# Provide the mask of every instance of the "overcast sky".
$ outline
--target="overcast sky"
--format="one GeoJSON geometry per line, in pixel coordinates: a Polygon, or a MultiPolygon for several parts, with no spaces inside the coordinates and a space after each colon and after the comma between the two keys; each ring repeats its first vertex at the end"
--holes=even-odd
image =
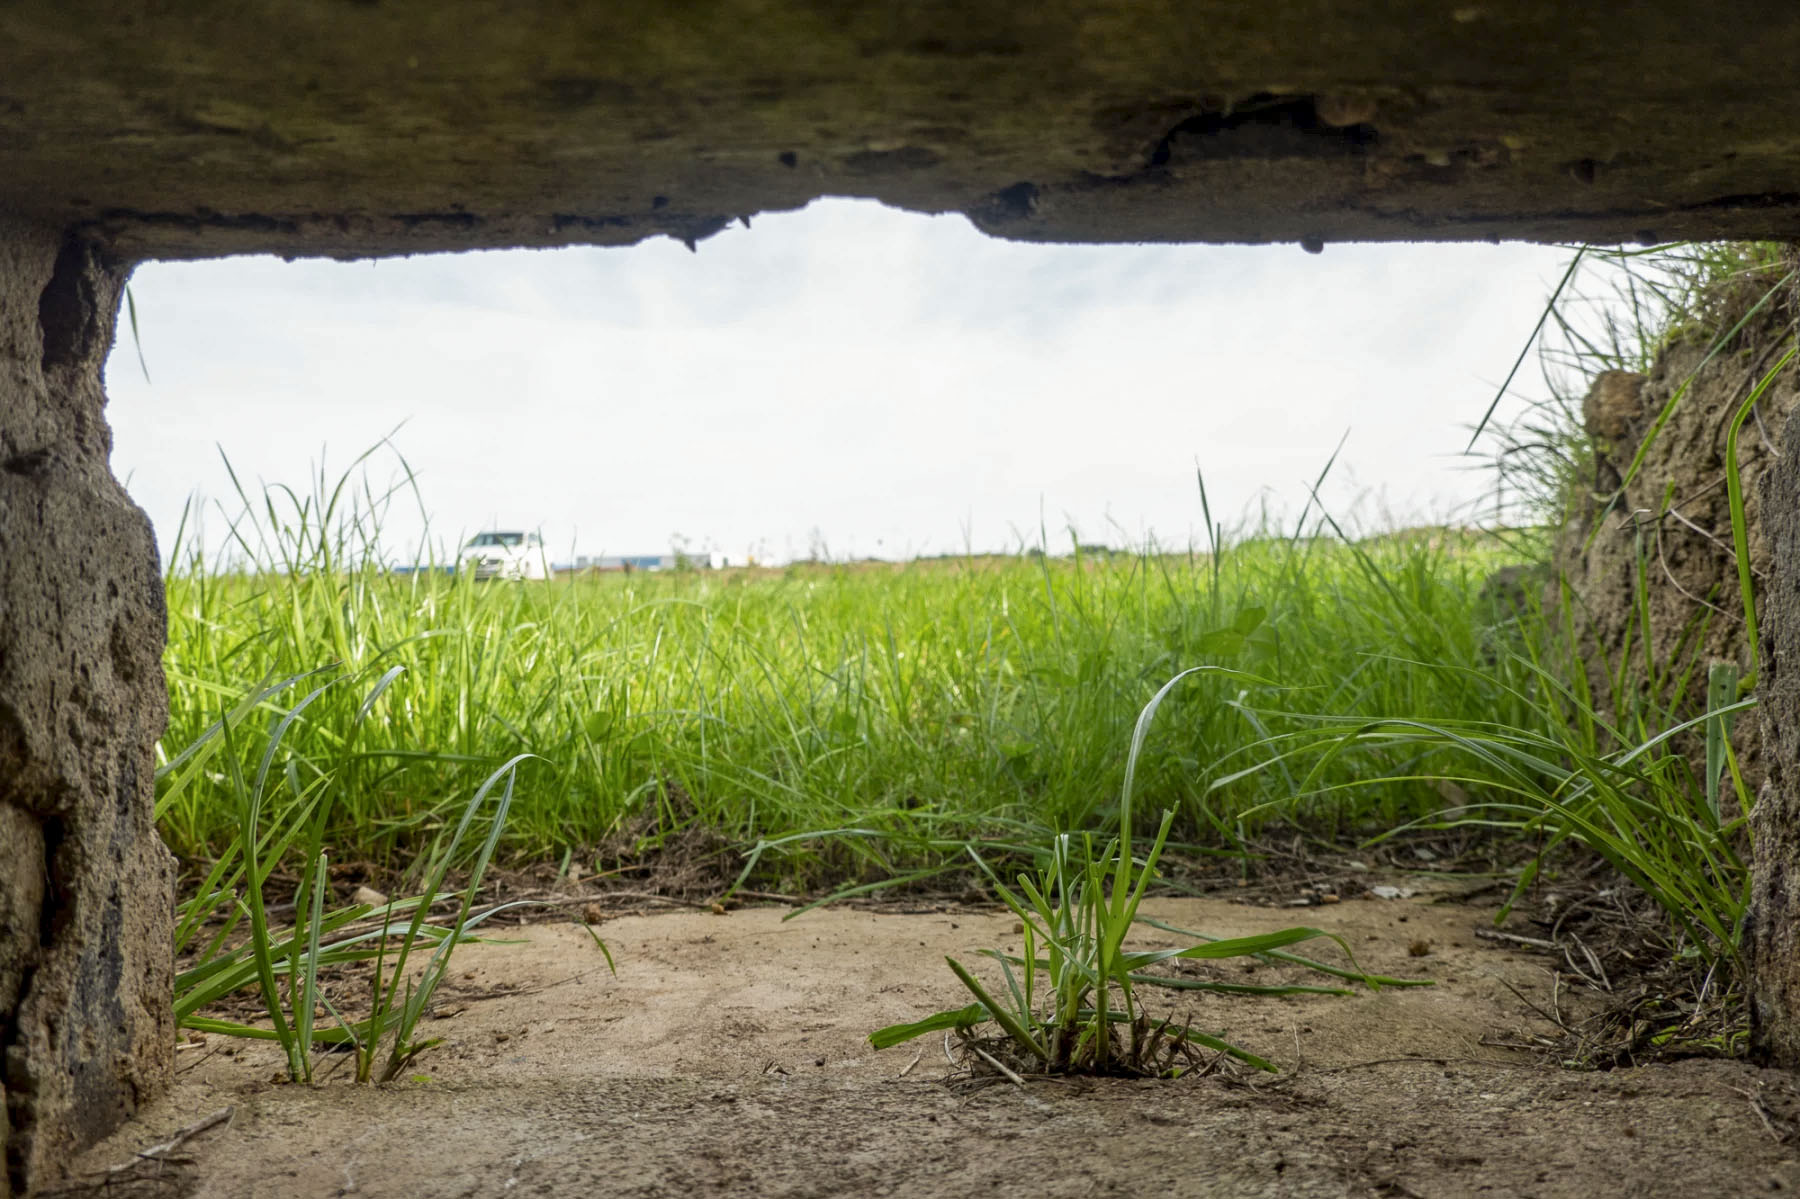
{"type": "MultiPolygon", "coordinates": [[[[1036,246],[986,239],[960,217],[923,217],[864,202],[829,201],[734,228],[689,250],[665,238],[627,249],[497,252],[345,264],[253,258],[142,266],[132,280],[148,383],[125,325],[107,371],[116,470],[168,541],[191,494],[234,503],[220,450],[245,481],[302,485],[321,462],[332,475],[388,434],[415,471],[434,535],[447,542],[487,527],[541,528],[555,556],[660,552],[678,535],[691,547],[780,561],[822,545],[835,557],[1017,547],[1047,525],[1051,540],[1187,543],[1204,537],[1193,468],[1202,467],[1215,512],[1235,517],[1268,502],[1291,512],[1346,430],[1350,436],[1327,498],[1367,522],[1454,518],[1489,485],[1458,453],[1536,320],[1565,255],[1529,246],[1332,246],[1316,257],[1294,247],[1036,246]]],[[[421,525],[411,502],[389,513],[388,545],[411,545],[421,525]]],[[[378,484],[393,478],[398,462],[386,451],[371,466],[378,484]]]]}

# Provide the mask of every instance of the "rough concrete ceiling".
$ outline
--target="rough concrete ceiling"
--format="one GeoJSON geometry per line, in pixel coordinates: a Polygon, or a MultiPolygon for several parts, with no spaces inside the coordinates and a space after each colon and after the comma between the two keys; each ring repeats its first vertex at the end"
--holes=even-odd
{"type": "Polygon", "coordinates": [[[518,2],[514,0],[17,0],[0,9],[0,205],[32,219],[87,227],[131,256],[194,256],[244,251],[352,255],[486,246],[629,242],[660,233],[699,239],[731,219],[828,195],[872,196],[913,210],[961,210],[994,235],[1034,240],[1653,239],[1800,235],[1800,5],[1739,0],[1572,3],[1568,0],[906,0],[518,2]]]}

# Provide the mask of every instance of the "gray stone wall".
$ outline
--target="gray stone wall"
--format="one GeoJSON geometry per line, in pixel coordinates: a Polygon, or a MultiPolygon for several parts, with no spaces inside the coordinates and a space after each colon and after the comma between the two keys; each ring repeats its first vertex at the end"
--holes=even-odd
{"type": "Polygon", "coordinates": [[[73,1150],[108,1131],[169,1082],[173,1051],[171,931],[173,862],[153,828],[153,745],[166,723],[166,695],[160,661],[166,621],[154,541],[147,519],[111,476],[101,377],[126,268],[60,231],[0,217],[0,1086],[4,1091],[6,1166],[3,1189],[19,1194],[40,1185],[73,1150]]]}

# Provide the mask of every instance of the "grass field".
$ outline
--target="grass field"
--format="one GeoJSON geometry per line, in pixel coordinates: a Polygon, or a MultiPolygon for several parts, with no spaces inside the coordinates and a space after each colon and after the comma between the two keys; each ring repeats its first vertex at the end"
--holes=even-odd
{"type": "MultiPolygon", "coordinates": [[[[1050,830],[1106,828],[1137,711],[1162,683],[1188,666],[1211,666],[1172,695],[1139,772],[1146,804],[1177,807],[1184,840],[1223,848],[1275,818],[1344,831],[1387,828],[1441,806],[1440,789],[1421,781],[1330,791],[1349,778],[1425,772],[1382,751],[1351,751],[1303,794],[1283,768],[1221,782],[1257,760],[1260,743],[1320,720],[1460,717],[1513,724],[1528,719],[1525,680],[1496,663],[1495,605],[1480,594],[1485,576],[1519,554],[1485,535],[1423,531],[1348,544],[1329,536],[1247,538],[1217,553],[1048,555],[564,578],[545,583],[481,583],[440,573],[388,574],[366,562],[365,522],[335,515],[329,491],[285,520],[266,510],[259,533],[239,527],[257,559],[240,572],[216,572],[188,556],[169,575],[171,717],[164,758],[173,758],[256,687],[318,671],[237,722],[260,731],[317,684],[331,684],[285,735],[287,803],[329,780],[328,840],[337,857],[403,865],[434,839],[498,763],[527,752],[501,853],[515,859],[580,857],[627,824],[651,837],[697,820],[744,844],[803,833],[856,830],[767,856],[772,869],[843,878],[921,866],[968,839],[1033,839],[1050,830]],[[368,692],[396,666],[402,671],[363,714],[368,692]]],[[[226,775],[214,768],[175,788],[167,771],[159,823],[177,853],[201,862],[236,835],[226,775]]],[[[244,735],[246,761],[260,751],[260,735],[244,735]]]]}

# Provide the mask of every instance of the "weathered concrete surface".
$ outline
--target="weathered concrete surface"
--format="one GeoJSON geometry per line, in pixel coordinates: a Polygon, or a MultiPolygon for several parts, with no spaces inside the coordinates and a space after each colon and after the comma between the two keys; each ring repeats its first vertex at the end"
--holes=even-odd
{"type": "Polygon", "coordinates": [[[80,1146],[109,1130],[167,1084],[172,1066],[172,860],[152,828],[152,744],[164,726],[167,701],[160,661],[165,622],[160,578],[149,524],[111,476],[101,377],[124,273],[119,263],[49,227],[0,220],[0,1041],[6,1162],[0,1193],[21,1192],[80,1146]]]}
{"type": "MultiPolygon", "coordinates": [[[[1071,1079],[969,1089],[943,1084],[950,1071],[940,1037],[875,1052],[869,1030],[964,1004],[968,993],[943,964],[949,954],[998,982],[979,951],[1020,946],[1010,911],[965,909],[901,915],[833,908],[795,918],[771,908],[618,918],[603,926],[621,970],[612,976],[584,930],[565,923],[507,931],[508,944],[461,948],[427,1029],[444,1042],[418,1059],[406,1080],[378,1091],[338,1077],[320,1087],[268,1086],[283,1058],[270,1044],[195,1047],[175,1090],[74,1166],[84,1199],[508,1199],[1130,1199],[1175,1196],[1203,1199],[1787,1199],[1800,1185],[1800,1159],[1774,1135],[1800,1116],[1800,1078],[1739,1063],[1690,1061],[1625,1070],[1576,1072],[1494,1044],[1554,1030],[1526,1005],[1586,1013],[1593,993],[1551,977],[1557,958],[1473,938],[1493,914],[1447,901],[1454,885],[1393,877],[1428,890],[1408,902],[1353,897],[1305,916],[1353,945],[1362,968],[1437,980],[1431,988],[1391,988],[1342,997],[1139,993],[1156,1014],[1218,1032],[1279,1065],[1279,1077],[1196,1070],[1181,1080],[1071,1079]],[[193,1167],[142,1165],[165,1189],[127,1189],[115,1167],[230,1104],[234,1119],[184,1145],[193,1167]],[[1422,959],[1408,949],[1423,937],[1434,949],[1422,959]]],[[[1227,937],[1277,930],[1294,914],[1217,899],[1152,899],[1148,915],[1227,937]]],[[[1261,964],[1254,981],[1317,981],[1305,970],[1261,964]]],[[[1175,944],[1147,928],[1135,945],[1175,944]]],[[[1211,976],[1245,980],[1236,961],[1211,976]]]]}
{"type": "Polygon", "coordinates": [[[80,224],[127,256],[203,256],[238,251],[355,255],[484,246],[630,242],[658,233],[700,238],[733,218],[833,194],[869,196],[912,209],[963,211],[1002,237],[1099,241],[1538,238],[1605,241],[1800,234],[1800,90],[1787,84],[1800,53],[1800,6],[1757,0],[1647,0],[1627,6],[1546,0],[1323,0],[1254,4],[1233,0],[703,0],[561,4],[468,0],[290,0],[277,4],[127,4],[112,0],[17,0],[0,10],[0,204],[63,229],[80,224]]]}
{"type": "Polygon", "coordinates": [[[1762,480],[1763,530],[1771,560],[1770,575],[1759,601],[1761,645],[1758,689],[1767,773],[1752,819],[1755,846],[1751,906],[1745,937],[1751,963],[1751,1010],[1753,1046],[1765,1059],[1800,1067],[1800,420],[1788,422],[1779,459],[1762,480]]]}

